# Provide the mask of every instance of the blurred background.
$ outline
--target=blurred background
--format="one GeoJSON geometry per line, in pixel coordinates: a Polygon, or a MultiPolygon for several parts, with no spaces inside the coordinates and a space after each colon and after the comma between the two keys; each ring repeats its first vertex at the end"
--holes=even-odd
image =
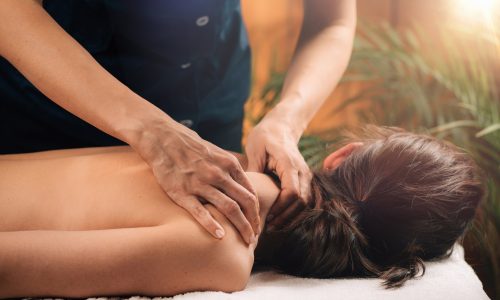
{"type": "MultiPolygon", "coordinates": [[[[481,279],[485,290],[492,299],[500,299],[500,33],[500,0],[358,0],[358,27],[351,61],[342,81],[311,122],[298,146],[310,166],[316,169],[327,154],[334,150],[336,141],[343,130],[367,123],[397,126],[413,131],[427,133],[452,142],[469,152],[488,176],[488,194],[463,242],[467,260],[481,279]]],[[[299,34],[302,17],[302,0],[242,0],[243,12],[249,35],[253,56],[253,79],[252,92],[246,108],[243,144],[249,131],[279,100],[279,92],[299,34]]]]}

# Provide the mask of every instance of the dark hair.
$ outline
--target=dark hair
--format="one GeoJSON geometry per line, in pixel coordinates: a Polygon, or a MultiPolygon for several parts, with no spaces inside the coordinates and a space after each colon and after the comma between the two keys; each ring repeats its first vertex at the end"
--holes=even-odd
{"type": "Polygon", "coordinates": [[[364,129],[364,137],[355,139],[363,143],[334,170],[314,170],[311,186],[315,208],[307,208],[293,221],[283,229],[283,241],[272,255],[273,266],[282,272],[303,277],[327,278],[343,276],[381,277],[386,287],[400,287],[407,280],[425,272],[424,260],[439,259],[450,255],[454,244],[463,234],[474,216],[477,207],[484,194],[484,187],[478,169],[470,158],[452,145],[429,136],[413,134],[396,128],[370,126],[364,129]]]}

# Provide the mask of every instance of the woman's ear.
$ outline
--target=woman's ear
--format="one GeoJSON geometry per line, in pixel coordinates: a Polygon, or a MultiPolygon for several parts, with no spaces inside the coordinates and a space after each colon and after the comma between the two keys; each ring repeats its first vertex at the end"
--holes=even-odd
{"type": "Polygon", "coordinates": [[[338,167],[344,160],[346,158],[355,150],[362,146],[364,144],[359,142],[353,142],[355,143],[350,143],[338,149],[327,156],[324,160],[323,165],[323,169],[328,170],[332,170],[338,167]]]}

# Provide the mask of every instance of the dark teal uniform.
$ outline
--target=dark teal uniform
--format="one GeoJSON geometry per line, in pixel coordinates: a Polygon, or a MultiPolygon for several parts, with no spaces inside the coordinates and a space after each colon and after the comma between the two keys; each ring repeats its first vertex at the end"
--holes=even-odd
{"type": "MultiPolygon", "coordinates": [[[[250,51],[238,1],[233,0],[46,0],[42,3],[45,10],[109,72],[132,90],[164,111],[174,119],[196,131],[203,138],[225,149],[241,152],[241,139],[244,101],[248,98],[250,79],[250,51]]],[[[122,142],[104,133],[61,108],[42,94],[7,61],[0,57],[0,153],[15,153],[67,148],[118,145],[122,142]]]]}

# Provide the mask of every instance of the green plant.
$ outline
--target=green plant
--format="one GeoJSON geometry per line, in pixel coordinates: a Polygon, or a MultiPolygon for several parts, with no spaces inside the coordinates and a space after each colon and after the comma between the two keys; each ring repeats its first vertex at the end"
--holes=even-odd
{"type": "MultiPolygon", "coordinates": [[[[471,154],[487,176],[488,196],[482,204],[471,229],[464,239],[467,260],[476,270],[490,296],[500,298],[500,247],[499,229],[500,225],[500,94],[496,86],[500,82],[499,67],[492,63],[498,56],[498,37],[494,35],[478,35],[472,31],[455,28],[442,28],[435,31],[436,37],[430,46],[425,32],[415,27],[411,30],[401,32],[386,24],[377,25],[361,23],[356,39],[352,59],[342,82],[362,82],[362,87],[357,95],[340,103],[332,114],[341,113],[351,104],[363,102],[358,111],[359,122],[402,127],[412,131],[423,132],[451,141],[471,154]]],[[[310,166],[317,167],[329,151],[342,127],[331,127],[330,135],[323,134],[303,136],[299,143],[299,148],[310,166]]],[[[269,83],[263,91],[259,116],[253,118],[254,124],[278,101],[284,74],[274,72],[269,83]]]]}

